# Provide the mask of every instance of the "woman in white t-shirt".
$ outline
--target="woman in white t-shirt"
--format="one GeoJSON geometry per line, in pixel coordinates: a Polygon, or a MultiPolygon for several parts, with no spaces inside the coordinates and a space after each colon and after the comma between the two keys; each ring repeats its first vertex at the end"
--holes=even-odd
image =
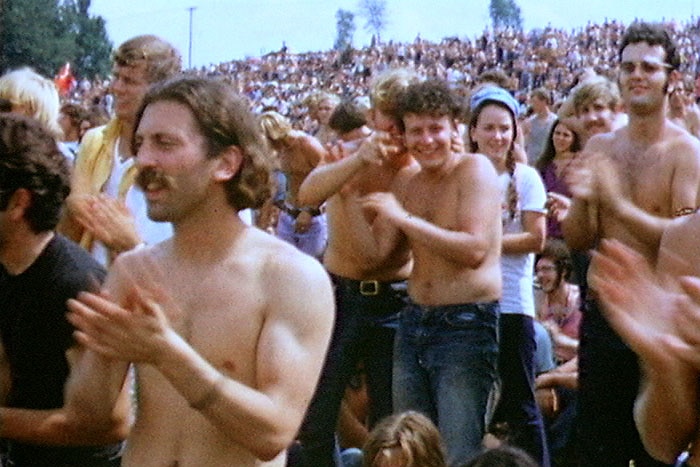
{"type": "Polygon", "coordinates": [[[495,424],[506,424],[510,442],[524,449],[542,466],[550,466],[542,417],[536,402],[534,392],[534,356],[536,348],[533,322],[535,315],[533,288],[535,254],[543,249],[546,233],[545,211],[546,193],[539,174],[530,166],[516,162],[513,151],[517,130],[516,123],[518,104],[508,91],[492,85],[481,88],[472,95],[470,101],[471,113],[469,131],[473,151],[482,153],[490,159],[496,168],[502,188],[503,212],[503,239],[501,263],[503,279],[503,292],[501,302],[499,357],[499,370],[502,386],[501,396],[494,417],[495,424]]]}

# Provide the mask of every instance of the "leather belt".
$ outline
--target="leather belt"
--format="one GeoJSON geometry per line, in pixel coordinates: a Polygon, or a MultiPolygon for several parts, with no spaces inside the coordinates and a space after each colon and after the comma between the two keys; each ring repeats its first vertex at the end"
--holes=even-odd
{"type": "Polygon", "coordinates": [[[301,212],[307,212],[313,217],[320,216],[323,212],[320,207],[312,208],[308,207],[300,208],[285,203],[280,206],[280,209],[287,213],[292,217],[296,219],[301,212]]]}

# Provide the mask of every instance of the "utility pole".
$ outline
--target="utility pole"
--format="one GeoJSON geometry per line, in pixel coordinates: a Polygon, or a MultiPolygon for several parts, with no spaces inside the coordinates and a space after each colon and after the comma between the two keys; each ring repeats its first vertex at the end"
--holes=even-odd
{"type": "Polygon", "coordinates": [[[189,7],[189,35],[188,58],[188,68],[192,69],[192,45],[193,23],[193,13],[196,7],[189,7]]]}

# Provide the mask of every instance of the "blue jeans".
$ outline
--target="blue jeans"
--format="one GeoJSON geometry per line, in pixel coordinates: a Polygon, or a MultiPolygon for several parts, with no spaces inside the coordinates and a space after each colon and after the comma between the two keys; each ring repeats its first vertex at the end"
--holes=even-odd
{"type": "Polygon", "coordinates": [[[544,422],[534,394],[534,379],[535,333],[532,317],[520,314],[509,314],[503,313],[500,317],[499,371],[501,383],[501,393],[494,417],[494,422],[508,422],[510,442],[529,453],[541,467],[549,467],[550,462],[544,427],[544,422]]]}
{"type": "Polygon", "coordinates": [[[372,281],[359,281],[347,279],[331,274],[335,289],[337,311],[334,331],[319,382],[299,434],[301,446],[300,465],[307,467],[334,467],[335,434],[340,406],[347,385],[359,362],[364,362],[370,403],[369,412],[370,428],[378,421],[392,413],[391,383],[393,360],[393,346],[399,312],[405,304],[406,294],[406,281],[392,283],[372,281]]]}
{"type": "Polygon", "coordinates": [[[313,217],[309,228],[306,232],[302,233],[295,232],[295,218],[286,212],[280,210],[276,232],[277,237],[290,243],[300,250],[318,259],[322,257],[326,247],[328,237],[326,215],[323,214],[313,217]]]}
{"type": "Polygon", "coordinates": [[[480,451],[482,438],[493,408],[497,385],[498,332],[499,306],[497,302],[486,303],[434,306],[422,306],[411,302],[402,312],[396,339],[393,388],[396,413],[414,409],[423,413],[436,423],[447,449],[449,465],[461,465],[480,451]]]}

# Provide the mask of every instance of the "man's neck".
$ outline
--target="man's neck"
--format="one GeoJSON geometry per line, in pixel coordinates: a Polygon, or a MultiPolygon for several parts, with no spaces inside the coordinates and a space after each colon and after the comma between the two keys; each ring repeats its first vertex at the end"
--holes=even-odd
{"type": "Polygon", "coordinates": [[[125,159],[133,156],[131,147],[131,142],[135,123],[133,119],[128,119],[120,118],[120,123],[119,144],[118,151],[120,155],[125,159]]]}
{"type": "Polygon", "coordinates": [[[645,114],[629,114],[628,126],[630,134],[630,139],[637,143],[646,144],[650,144],[658,140],[661,136],[664,130],[666,121],[666,109],[662,108],[661,110],[653,113],[645,114]]]}
{"type": "Polygon", "coordinates": [[[218,209],[214,209],[210,206],[202,206],[195,214],[173,224],[174,235],[172,239],[174,252],[177,256],[190,261],[210,261],[225,254],[247,226],[240,218],[232,206],[227,205],[218,209]]]}
{"type": "Polygon", "coordinates": [[[16,236],[7,240],[7,242],[0,252],[0,262],[11,275],[18,275],[26,271],[38,258],[55,235],[53,231],[38,233],[25,233],[21,236],[16,236]]]}
{"type": "Polygon", "coordinates": [[[548,107],[546,107],[544,108],[538,112],[536,114],[539,119],[546,119],[548,116],[550,112],[548,107]]]}

